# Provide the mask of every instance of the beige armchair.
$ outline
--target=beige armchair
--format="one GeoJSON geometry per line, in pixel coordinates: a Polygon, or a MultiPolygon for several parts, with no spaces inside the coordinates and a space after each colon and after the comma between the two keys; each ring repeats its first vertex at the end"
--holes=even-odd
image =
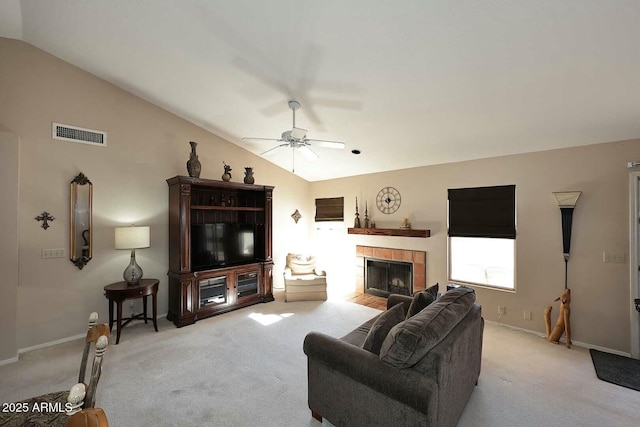
{"type": "Polygon", "coordinates": [[[327,289],[326,272],[316,268],[316,258],[313,256],[307,256],[289,253],[286,258],[286,266],[284,271],[285,299],[286,302],[298,301],[327,300],[327,289]]]}

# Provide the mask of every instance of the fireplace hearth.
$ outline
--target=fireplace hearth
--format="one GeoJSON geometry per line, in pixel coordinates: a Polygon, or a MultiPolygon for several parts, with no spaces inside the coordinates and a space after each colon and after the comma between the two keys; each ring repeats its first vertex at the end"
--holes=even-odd
{"type": "Polygon", "coordinates": [[[413,263],[409,262],[394,261],[371,258],[365,258],[365,293],[386,297],[393,293],[405,295],[412,295],[413,291],[413,263]]]}

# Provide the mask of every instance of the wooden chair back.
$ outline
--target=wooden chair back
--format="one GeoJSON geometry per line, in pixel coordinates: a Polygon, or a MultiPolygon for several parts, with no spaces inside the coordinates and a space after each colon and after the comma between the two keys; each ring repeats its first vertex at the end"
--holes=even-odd
{"type": "Polygon", "coordinates": [[[93,408],[95,405],[95,398],[97,386],[100,377],[104,354],[108,345],[108,339],[110,335],[110,330],[109,325],[104,323],[100,324],[97,323],[98,315],[95,311],[89,318],[89,325],[86,337],[79,374],[78,382],[86,385],[86,393],[84,400],[83,408],[93,408]],[[88,382],[85,382],[87,370],[88,361],[92,346],[95,346],[94,357],[88,382]]]}
{"type": "Polygon", "coordinates": [[[110,329],[108,324],[97,324],[98,314],[94,311],[89,318],[89,324],[85,342],[85,346],[83,352],[79,374],[78,382],[83,383],[85,382],[86,370],[89,354],[91,350],[91,345],[96,343],[98,338],[102,335],[106,335],[107,339],[110,335],[110,329]]]}
{"type": "Polygon", "coordinates": [[[105,352],[108,345],[108,341],[107,336],[101,335],[96,342],[96,349],[90,376],[83,408],[93,408],[95,405],[95,395],[98,383],[101,373],[103,358],[105,352]]]}

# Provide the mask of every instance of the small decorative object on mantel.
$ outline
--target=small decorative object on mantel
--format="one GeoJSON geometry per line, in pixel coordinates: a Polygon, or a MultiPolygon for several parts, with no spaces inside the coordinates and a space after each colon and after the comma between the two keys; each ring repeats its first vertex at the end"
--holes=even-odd
{"type": "Polygon", "coordinates": [[[40,226],[46,231],[49,227],[48,221],[53,221],[55,218],[48,213],[49,212],[44,211],[43,213],[33,219],[37,220],[35,221],[41,221],[44,223],[40,226]]]}
{"type": "Polygon", "coordinates": [[[191,149],[190,157],[186,165],[189,176],[195,178],[199,178],[201,171],[201,164],[198,159],[198,155],[196,154],[196,150],[197,142],[190,141],[191,149]]]}
{"type": "Polygon", "coordinates": [[[364,224],[364,228],[370,228],[370,221],[368,215],[368,204],[369,203],[365,202],[365,207],[364,224]]]}
{"type": "Polygon", "coordinates": [[[232,171],[232,168],[223,161],[224,167],[224,173],[222,176],[222,180],[226,182],[228,182],[230,181],[232,177],[230,172],[232,171]]]}
{"type": "Polygon", "coordinates": [[[297,225],[298,222],[300,218],[301,220],[302,215],[299,212],[297,208],[294,213],[291,216],[294,220],[297,225]]]}
{"type": "Polygon", "coordinates": [[[361,224],[359,216],[358,209],[357,196],[356,199],[356,207],[354,223],[354,228],[361,228],[361,224]]]}
{"type": "Polygon", "coordinates": [[[411,228],[411,224],[409,223],[408,218],[404,218],[401,223],[400,226],[401,229],[409,229],[411,228]]]}
{"type": "Polygon", "coordinates": [[[245,172],[244,183],[249,184],[254,184],[255,180],[253,174],[253,168],[251,167],[245,167],[245,172]]]}

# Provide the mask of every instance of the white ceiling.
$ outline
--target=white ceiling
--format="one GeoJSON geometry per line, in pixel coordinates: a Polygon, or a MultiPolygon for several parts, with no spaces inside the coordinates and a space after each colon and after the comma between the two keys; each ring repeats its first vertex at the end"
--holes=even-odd
{"type": "MultiPolygon", "coordinates": [[[[22,39],[207,129],[252,152],[261,153],[276,144],[241,142],[242,136],[277,138],[292,126],[287,101],[293,98],[303,104],[296,117],[296,126],[308,129],[308,138],[345,141],[347,150],[315,149],[321,158],[312,163],[302,156],[295,156],[296,174],[310,181],[427,165],[640,137],[640,0],[411,0],[394,1],[372,0],[174,0],[3,0],[0,4],[0,36],[22,39]],[[353,155],[351,149],[360,149],[363,154],[353,155]]],[[[287,170],[292,169],[292,149],[282,148],[267,159],[287,170]]]]}

